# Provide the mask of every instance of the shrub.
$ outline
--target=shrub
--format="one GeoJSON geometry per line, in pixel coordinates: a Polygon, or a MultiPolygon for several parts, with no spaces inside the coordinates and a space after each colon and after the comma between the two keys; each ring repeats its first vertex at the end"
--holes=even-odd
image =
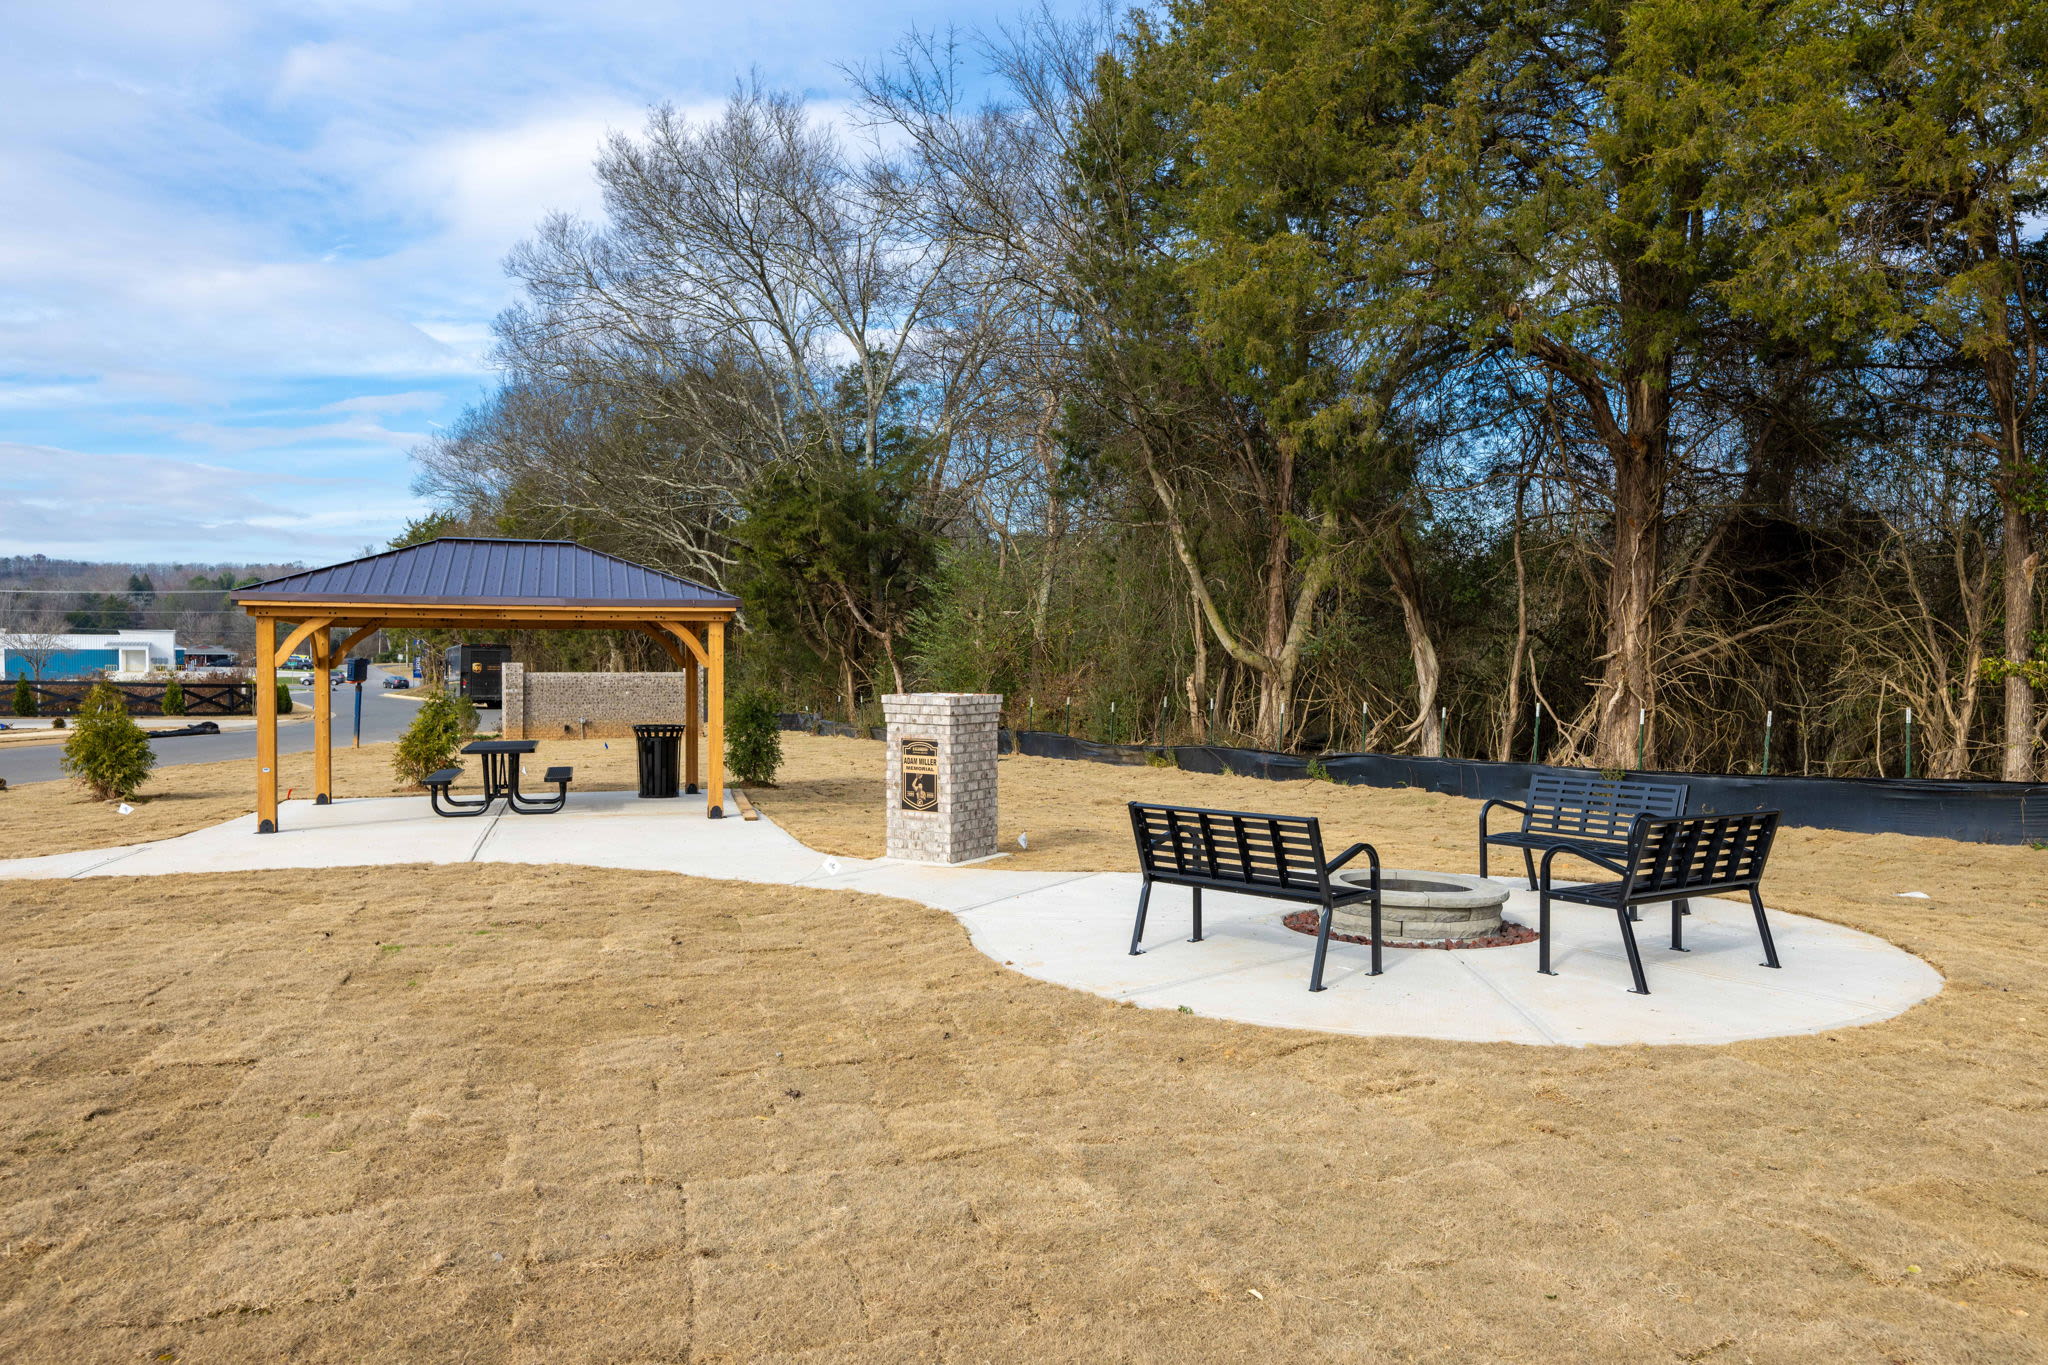
{"type": "Polygon", "coordinates": [[[186,702],[181,683],[175,677],[167,681],[161,704],[163,714],[167,716],[182,716],[186,714],[186,702]]]}
{"type": "Polygon", "coordinates": [[[276,682],[277,710],[279,715],[290,714],[294,708],[294,702],[286,682],[280,679],[276,682]]]}
{"type": "Polygon", "coordinates": [[[18,679],[13,692],[12,705],[13,714],[18,717],[31,717],[37,714],[36,700],[34,690],[28,678],[24,676],[18,679]]]}
{"type": "Polygon", "coordinates": [[[471,700],[444,692],[428,694],[419,707],[415,718],[396,746],[393,765],[398,776],[413,786],[420,786],[428,774],[454,765],[462,747],[477,730],[477,711],[471,700]]]}
{"type": "Polygon", "coordinates": [[[749,689],[738,694],[732,699],[726,719],[726,762],[736,781],[747,785],[772,786],[782,758],[777,697],[765,689],[749,689]]]}
{"type": "Polygon", "coordinates": [[[121,800],[133,795],[147,778],[156,760],[146,735],[129,714],[119,691],[102,683],[94,687],[86,699],[71,737],[67,740],[61,766],[87,787],[96,800],[121,800]]]}

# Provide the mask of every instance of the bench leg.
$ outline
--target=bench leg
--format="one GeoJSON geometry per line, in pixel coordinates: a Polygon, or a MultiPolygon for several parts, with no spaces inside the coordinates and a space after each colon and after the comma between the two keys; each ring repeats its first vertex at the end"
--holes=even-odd
{"type": "Polygon", "coordinates": [[[1478,875],[1483,879],[1488,876],[1488,860],[1489,846],[1483,825],[1479,842],[1479,864],[1478,875]]]}
{"type": "Polygon", "coordinates": [[[1639,949],[1634,935],[1632,917],[1633,907],[1617,907],[1617,915],[1626,953],[1634,981],[1633,993],[1649,994],[1639,949]]]}
{"type": "Polygon", "coordinates": [[[1326,893],[1322,903],[1317,940],[1309,989],[1313,993],[1324,990],[1323,978],[1326,957],[1333,916],[1333,907],[1326,893]]]}
{"type": "Polygon", "coordinates": [[[1522,849],[1530,891],[1538,890],[1538,877],[1532,850],[1526,848],[1522,849]]]}
{"type": "Polygon", "coordinates": [[[1140,944],[1144,930],[1152,883],[1148,879],[1142,886],[1130,948],[1130,955],[1140,955],[1142,951],[1140,944]]]}
{"type": "Polygon", "coordinates": [[[1551,897],[1546,889],[1539,894],[1539,974],[1556,975],[1551,966],[1551,897]]]}
{"type": "Polygon", "coordinates": [[[1202,902],[1202,890],[1198,887],[1192,888],[1192,905],[1193,935],[1189,942],[1198,942],[1203,941],[1202,902]]]}
{"type": "Polygon", "coordinates": [[[1688,916],[1692,913],[1689,907],[1689,901],[1685,899],[1681,899],[1674,902],[1680,914],[1688,916]]]}
{"type": "Polygon", "coordinates": [[[1382,974],[1382,906],[1381,897],[1375,892],[1370,901],[1371,944],[1370,949],[1370,975],[1376,976],[1382,974]]]}
{"type": "Polygon", "coordinates": [[[1777,968],[1781,966],[1776,952],[1772,935],[1758,887],[1751,886],[1749,893],[1767,960],[1762,965],[1772,968],[1777,968]]]}
{"type": "Polygon", "coordinates": [[[1671,947],[1677,951],[1690,951],[1683,946],[1683,916],[1689,913],[1684,900],[1675,900],[1671,906],[1671,947]]]}

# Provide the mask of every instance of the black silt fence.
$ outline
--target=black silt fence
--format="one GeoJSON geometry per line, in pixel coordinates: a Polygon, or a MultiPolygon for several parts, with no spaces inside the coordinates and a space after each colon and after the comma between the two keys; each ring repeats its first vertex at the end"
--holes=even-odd
{"type": "MultiPolygon", "coordinates": [[[[1685,782],[1690,786],[1690,813],[1710,814],[1782,810],[1783,824],[1860,833],[1895,833],[1994,844],[2048,843],[2048,785],[1990,782],[1644,772],[1629,771],[1626,777],[1685,782]]],[[[1107,744],[1049,732],[1000,732],[999,750],[1033,756],[1132,765],[1163,755],[1184,771],[1247,776],[1276,781],[1308,779],[1310,762],[1318,763],[1334,782],[1380,788],[1410,788],[1475,799],[1522,799],[1532,775],[1540,771],[1584,771],[1521,763],[1377,754],[1328,754],[1315,757],[1209,745],[1152,746],[1107,744]]],[[[791,712],[782,717],[785,728],[852,737],[885,738],[882,728],[859,728],[791,712]]]]}

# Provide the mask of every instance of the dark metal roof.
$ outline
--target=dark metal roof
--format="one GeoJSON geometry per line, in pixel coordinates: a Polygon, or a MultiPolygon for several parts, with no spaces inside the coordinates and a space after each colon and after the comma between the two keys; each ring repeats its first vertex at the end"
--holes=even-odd
{"type": "Polygon", "coordinates": [[[232,593],[235,602],[289,598],[308,602],[367,601],[426,605],[631,606],[737,609],[738,600],[700,584],[584,547],[576,542],[446,537],[398,550],[287,575],[232,593]]]}

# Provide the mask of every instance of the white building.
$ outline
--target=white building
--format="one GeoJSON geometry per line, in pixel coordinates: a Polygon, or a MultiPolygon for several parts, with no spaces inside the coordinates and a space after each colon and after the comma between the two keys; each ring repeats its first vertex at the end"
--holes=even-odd
{"type": "MultiPolygon", "coordinates": [[[[87,677],[102,673],[117,680],[138,680],[159,669],[173,669],[182,665],[182,655],[173,630],[123,630],[103,633],[75,633],[46,637],[50,652],[40,671],[42,681],[87,677]]],[[[0,680],[35,676],[37,672],[20,648],[10,648],[10,637],[4,623],[0,623],[0,680]]]]}

